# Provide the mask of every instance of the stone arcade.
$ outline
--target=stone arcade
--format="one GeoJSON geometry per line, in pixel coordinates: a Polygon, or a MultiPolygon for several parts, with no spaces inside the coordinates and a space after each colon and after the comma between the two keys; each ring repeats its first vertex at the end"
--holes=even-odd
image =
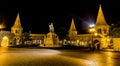
{"type": "MultiPolygon", "coordinates": [[[[92,45],[92,41],[93,42],[96,49],[98,49],[98,45],[100,49],[105,48],[109,47],[108,46],[107,36],[109,32],[109,27],[111,27],[107,24],[102,11],[101,5],[100,4],[99,9],[96,21],[95,28],[94,26],[95,32],[93,32],[98,34],[99,35],[95,36],[92,34],[78,34],[74,23],[74,19],[72,17],[72,20],[70,28],[68,32],[68,36],[67,34],[68,39],[66,39],[67,41],[65,42],[67,42],[71,45],[78,46],[89,47],[87,46],[92,45]]],[[[8,46],[11,45],[9,46],[14,45],[21,45],[26,43],[24,42],[28,42],[24,40],[26,36],[25,37],[25,33],[23,33],[23,29],[21,25],[19,13],[18,13],[14,24],[11,28],[11,32],[9,31],[1,31],[0,34],[1,34],[0,39],[1,46],[6,46],[6,45],[8,46]],[[7,39],[5,40],[3,42],[3,39],[7,39]],[[3,43],[5,42],[7,41],[7,43],[3,43]]],[[[29,35],[32,40],[28,40],[31,42],[28,44],[32,45],[30,44],[39,44],[40,47],[61,47],[61,45],[59,43],[59,38],[58,36],[54,31],[53,23],[50,23],[49,26],[49,32],[46,34],[34,34],[30,33],[29,35]]]]}

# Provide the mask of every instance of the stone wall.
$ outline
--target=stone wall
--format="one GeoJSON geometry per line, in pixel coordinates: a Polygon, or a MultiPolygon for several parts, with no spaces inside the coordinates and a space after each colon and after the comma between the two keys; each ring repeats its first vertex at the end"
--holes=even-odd
{"type": "Polygon", "coordinates": [[[114,51],[120,51],[120,38],[113,38],[113,45],[114,51]]]}
{"type": "Polygon", "coordinates": [[[0,31],[0,45],[1,47],[1,43],[4,36],[8,37],[10,43],[10,39],[11,41],[14,35],[9,32],[11,31],[0,31]]]}

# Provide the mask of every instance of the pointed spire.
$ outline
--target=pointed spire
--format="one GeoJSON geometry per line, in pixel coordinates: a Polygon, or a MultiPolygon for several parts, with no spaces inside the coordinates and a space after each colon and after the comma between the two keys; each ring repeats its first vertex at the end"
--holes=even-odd
{"type": "Polygon", "coordinates": [[[99,9],[97,18],[96,22],[96,26],[105,25],[103,26],[108,26],[108,24],[107,24],[105,19],[104,16],[101,6],[102,5],[99,5],[99,9]]]}
{"type": "Polygon", "coordinates": [[[13,24],[13,28],[22,28],[23,29],[21,25],[19,14],[18,12],[14,25],[13,24]]]}
{"type": "Polygon", "coordinates": [[[76,31],[76,28],[74,23],[74,19],[72,18],[71,26],[70,27],[69,31],[76,31]]]}

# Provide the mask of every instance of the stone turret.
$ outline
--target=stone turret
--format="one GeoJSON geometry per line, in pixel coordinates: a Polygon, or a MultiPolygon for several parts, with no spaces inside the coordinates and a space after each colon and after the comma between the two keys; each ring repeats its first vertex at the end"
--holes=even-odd
{"type": "Polygon", "coordinates": [[[16,35],[21,35],[23,30],[23,29],[21,25],[19,14],[20,13],[18,13],[14,24],[11,29],[11,33],[14,33],[16,35]]]}
{"type": "Polygon", "coordinates": [[[109,43],[107,40],[107,36],[109,33],[109,27],[110,27],[107,23],[104,16],[101,5],[100,4],[99,9],[96,22],[95,26],[96,34],[97,32],[100,37],[101,37],[101,41],[100,48],[102,49],[103,48],[107,48],[109,43]]]}
{"type": "Polygon", "coordinates": [[[74,23],[74,19],[72,17],[72,20],[70,28],[68,34],[68,38],[69,36],[70,40],[74,40],[76,35],[77,35],[77,31],[74,23]]]}
{"type": "Polygon", "coordinates": [[[22,35],[23,29],[21,25],[19,13],[18,13],[14,24],[11,29],[11,33],[13,33],[15,35],[14,40],[14,44],[18,44],[17,45],[21,44],[21,41],[22,37],[21,39],[22,35]]]}
{"type": "Polygon", "coordinates": [[[97,33],[102,35],[103,36],[107,35],[109,32],[109,27],[110,27],[106,22],[102,9],[100,4],[99,9],[96,22],[95,27],[97,33]]]}

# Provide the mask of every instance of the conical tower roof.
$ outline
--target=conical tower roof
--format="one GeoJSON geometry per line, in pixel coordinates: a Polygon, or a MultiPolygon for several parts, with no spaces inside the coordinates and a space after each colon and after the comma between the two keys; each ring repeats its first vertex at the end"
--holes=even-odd
{"type": "Polygon", "coordinates": [[[19,14],[20,13],[18,13],[14,24],[12,28],[18,28],[23,29],[21,25],[19,14]]]}
{"type": "Polygon", "coordinates": [[[95,27],[100,26],[109,26],[106,22],[105,17],[104,19],[104,15],[102,9],[100,4],[99,9],[96,22],[95,27]]]}
{"type": "Polygon", "coordinates": [[[70,27],[69,31],[76,31],[76,28],[74,23],[74,19],[72,18],[71,26],[70,27]]]}

